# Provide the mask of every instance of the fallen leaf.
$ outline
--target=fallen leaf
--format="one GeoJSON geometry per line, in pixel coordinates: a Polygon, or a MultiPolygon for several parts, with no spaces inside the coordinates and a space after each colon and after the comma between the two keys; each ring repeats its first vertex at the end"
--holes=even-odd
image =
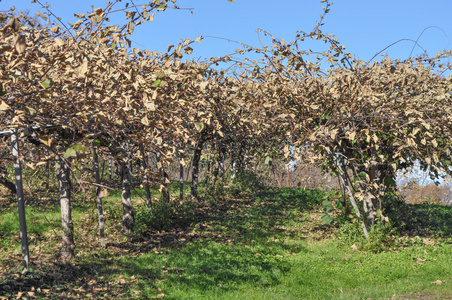
{"type": "Polygon", "coordinates": [[[433,282],[431,282],[431,284],[435,284],[440,285],[442,284],[442,281],[441,280],[437,280],[433,282]]]}

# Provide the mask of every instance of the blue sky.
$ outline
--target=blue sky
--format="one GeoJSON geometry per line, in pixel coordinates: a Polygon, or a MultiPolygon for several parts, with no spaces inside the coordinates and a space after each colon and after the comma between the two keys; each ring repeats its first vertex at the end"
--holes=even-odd
{"type": "MultiPolygon", "coordinates": [[[[226,0],[179,0],[176,4],[182,8],[193,8],[193,15],[187,10],[168,10],[156,14],[153,22],[144,24],[136,28],[132,40],[136,42],[135,47],[149,50],[166,51],[168,45],[178,43],[181,39],[190,38],[194,39],[201,35],[236,40],[250,45],[259,46],[259,37],[255,30],[262,27],[276,37],[291,41],[298,30],[311,31],[322,12],[320,0],[292,0],[280,1],[258,0],[237,0],[233,3],[226,0]]],[[[368,60],[385,47],[401,39],[417,39],[423,30],[431,26],[437,26],[426,30],[418,42],[431,57],[439,51],[452,48],[452,0],[382,0],[376,1],[336,0],[325,20],[324,33],[334,34],[350,53],[363,60],[368,60]]],[[[107,1],[88,0],[47,0],[53,13],[62,18],[64,22],[74,22],[73,13],[83,13],[91,10],[91,4],[95,7],[104,7],[107,1]]],[[[193,45],[194,53],[189,57],[202,58],[214,57],[232,53],[241,46],[221,39],[205,38],[202,43],[193,45]]],[[[414,44],[405,40],[383,52],[393,59],[405,59],[409,56],[414,44]]],[[[6,10],[13,5],[19,10],[30,9],[33,14],[36,10],[43,11],[39,4],[31,4],[29,0],[0,0],[0,10],[6,10]]],[[[422,54],[423,50],[416,46],[412,55],[422,54]]],[[[118,13],[119,20],[124,21],[124,13],[118,13]]],[[[127,1],[124,0],[115,7],[123,7],[127,1]]],[[[264,40],[264,44],[269,44],[271,40],[264,40]]],[[[136,4],[146,2],[135,0],[136,4]]]]}

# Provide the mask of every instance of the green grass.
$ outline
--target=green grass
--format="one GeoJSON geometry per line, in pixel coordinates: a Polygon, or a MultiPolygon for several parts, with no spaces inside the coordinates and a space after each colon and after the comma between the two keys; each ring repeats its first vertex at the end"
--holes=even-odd
{"type": "MultiPolygon", "coordinates": [[[[452,207],[429,205],[409,206],[404,217],[404,231],[375,252],[364,244],[351,225],[347,230],[324,224],[320,219],[325,192],[299,189],[256,189],[245,187],[246,192],[233,188],[224,190],[222,195],[213,194],[198,203],[173,201],[168,206],[155,200],[160,196],[154,191],[154,212],[151,216],[146,210],[141,190],[133,194],[137,212],[136,233],[130,236],[119,236],[121,214],[120,191],[111,192],[104,204],[107,220],[107,249],[99,248],[96,242],[96,217],[92,203],[79,202],[74,205],[74,221],[76,230],[77,258],[69,265],[61,264],[53,254],[58,250],[58,238],[48,223],[59,233],[59,209],[50,207],[40,211],[38,207],[27,207],[30,235],[35,237],[32,247],[32,272],[21,274],[20,257],[12,253],[20,251],[18,236],[18,223],[14,219],[16,213],[13,208],[3,210],[0,214],[2,256],[0,270],[0,295],[15,297],[20,289],[30,291],[32,287],[38,297],[111,298],[147,299],[160,296],[169,299],[409,299],[411,293],[417,299],[452,299],[452,238],[451,233],[452,207]],[[93,218],[95,224],[87,226],[93,218]]],[[[171,186],[175,192],[178,186],[171,186]]]]}

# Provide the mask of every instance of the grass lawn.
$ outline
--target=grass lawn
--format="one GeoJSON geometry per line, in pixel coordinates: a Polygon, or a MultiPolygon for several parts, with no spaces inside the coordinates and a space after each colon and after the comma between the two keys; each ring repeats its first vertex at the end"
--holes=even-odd
{"type": "Polygon", "coordinates": [[[155,200],[153,216],[146,211],[142,190],[133,194],[137,221],[135,234],[130,236],[120,235],[121,211],[120,192],[112,192],[105,200],[107,247],[102,249],[97,242],[97,216],[93,202],[76,200],[73,207],[76,242],[76,259],[70,264],[62,264],[58,255],[60,229],[59,208],[55,204],[32,202],[27,208],[27,216],[32,264],[29,270],[22,273],[17,215],[13,200],[5,199],[0,211],[0,299],[27,297],[41,299],[67,298],[72,299],[88,298],[109,299],[125,298],[136,299],[162,298],[167,299],[452,299],[452,207],[428,205],[409,206],[409,214],[416,224],[407,224],[405,232],[377,251],[367,248],[365,243],[346,230],[324,224],[320,219],[325,192],[299,189],[266,189],[256,193],[229,193],[219,197],[207,197],[201,203],[179,202],[173,199],[169,207],[155,200]]]}

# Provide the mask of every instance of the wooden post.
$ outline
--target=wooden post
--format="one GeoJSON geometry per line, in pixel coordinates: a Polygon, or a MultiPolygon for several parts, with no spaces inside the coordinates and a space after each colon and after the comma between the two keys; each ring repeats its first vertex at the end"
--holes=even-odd
{"type": "Polygon", "coordinates": [[[18,202],[18,210],[20,226],[20,235],[22,252],[23,262],[24,267],[28,269],[29,263],[29,253],[27,233],[27,229],[25,212],[24,201],[23,185],[22,176],[21,164],[19,156],[19,143],[16,129],[12,129],[11,132],[12,153],[15,160],[14,164],[16,185],[16,191],[18,202]]]}

